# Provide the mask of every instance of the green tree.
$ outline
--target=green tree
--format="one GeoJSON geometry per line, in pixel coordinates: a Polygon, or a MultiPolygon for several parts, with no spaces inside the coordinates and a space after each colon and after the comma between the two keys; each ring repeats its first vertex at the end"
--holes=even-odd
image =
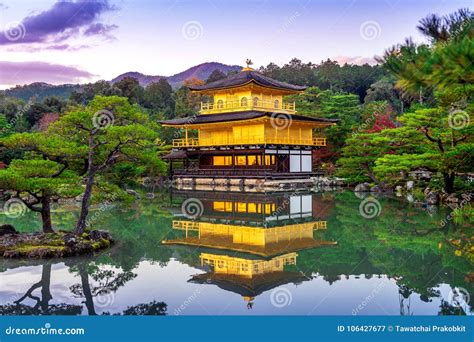
{"type": "Polygon", "coordinates": [[[341,120],[335,125],[327,129],[326,132],[329,142],[335,149],[336,153],[340,151],[348,135],[356,124],[360,121],[361,109],[357,95],[351,94],[337,94],[333,95],[329,93],[320,94],[321,98],[321,116],[328,118],[337,119],[341,120]]]}
{"type": "Polygon", "coordinates": [[[128,76],[115,83],[115,87],[121,91],[121,96],[127,97],[131,103],[142,103],[143,98],[144,94],[144,90],[139,83],[139,81],[132,77],[128,76]]]}
{"type": "Polygon", "coordinates": [[[144,107],[150,109],[152,117],[156,117],[156,114],[161,113],[164,118],[169,119],[174,118],[175,114],[175,102],[173,96],[173,91],[171,86],[166,79],[162,78],[157,82],[152,83],[148,85],[145,89],[144,94],[144,98],[143,103],[144,107]]]}
{"type": "Polygon", "coordinates": [[[202,99],[201,95],[194,93],[190,91],[189,86],[193,85],[194,86],[202,85],[205,83],[197,78],[192,78],[192,79],[184,81],[182,87],[177,90],[175,94],[175,111],[176,117],[185,117],[190,116],[197,115],[199,111],[199,105],[202,99]]]}
{"type": "Polygon", "coordinates": [[[121,96],[122,93],[120,89],[110,82],[104,80],[100,80],[96,82],[83,85],[79,91],[73,91],[70,96],[69,99],[72,103],[86,105],[90,101],[97,95],[106,96],[121,96]]]}
{"type": "Polygon", "coordinates": [[[31,211],[41,213],[43,228],[43,232],[47,233],[54,232],[51,222],[51,201],[60,198],[69,198],[74,197],[82,192],[81,187],[78,187],[79,177],[73,172],[66,169],[65,165],[50,160],[36,159],[28,160],[13,160],[7,168],[0,171],[0,188],[14,191],[14,197],[22,201],[31,211]]]}
{"type": "Polygon", "coordinates": [[[403,113],[404,109],[404,104],[397,89],[395,87],[395,81],[393,78],[385,77],[372,84],[368,90],[367,89],[367,94],[364,99],[364,103],[367,104],[371,102],[386,101],[395,111],[399,113],[403,113]]]}
{"type": "Polygon", "coordinates": [[[51,125],[48,131],[73,142],[85,150],[86,159],[85,188],[81,206],[81,212],[75,230],[75,234],[82,234],[86,226],[86,219],[88,214],[93,188],[97,181],[96,177],[105,173],[114,165],[121,162],[130,161],[138,162],[147,151],[154,148],[154,140],[158,137],[156,131],[157,127],[154,123],[150,122],[148,116],[142,112],[138,106],[130,104],[125,97],[106,97],[98,96],[85,107],[79,107],[65,114],[57,121],[51,125]]]}
{"type": "Polygon", "coordinates": [[[355,133],[347,139],[346,144],[342,150],[342,156],[337,163],[339,167],[337,171],[338,176],[345,177],[348,182],[355,183],[370,181],[380,185],[381,180],[376,177],[374,170],[376,161],[390,150],[390,143],[389,139],[378,133],[355,133]]]}
{"type": "Polygon", "coordinates": [[[205,82],[206,84],[209,83],[223,79],[227,77],[227,75],[218,69],[216,69],[212,71],[212,72],[206,80],[205,82]]]}
{"type": "Polygon", "coordinates": [[[449,113],[441,107],[432,109],[421,109],[411,113],[406,113],[399,118],[404,127],[389,130],[387,137],[393,141],[399,141],[399,148],[392,154],[385,155],[376,161],[377,166],[375,172],[385,178],[396,177],[402,172],[407,172],[419,168],[425,168],[435,172],[439,172],[443,175],[445,191],[449,193],[453,192],[456,173],[470,172],[474,163],[474,143],[473,138],[474,128],[465,121],[455,121],[467,119],[466,112],[449,113]],[[409,147],[412,151],[408,152],[409,147]]]}
{"type": "Polygon", "coordinates": [[[48,134],[43,133],[20,133],[14,134],[0,140],[0,147],[7,151],[14,150],[18,152],[14,157],[22,157],[22,159],[14,159],[6,169],[0,171],[0,188],[15,191],[15,197],[22,201],[32,211],[41,213],[44,232],[52,231],[51,222],[50,205],[51,201],[61,198],[75,197],[82,192],[79,175],[73,169],[73,165],[79,165],[85,156],[85,149],[68,140],[53,134],[48,134]]]}
{"type": "Polygon", "coordinates": [[[14,131],[12,125],[9,123],[8,122],[5,115],[1,114],[0,115],[0,138],[2,138],[10,135],[14,133],[14,131]]]}
{"type": "Polygon", "coordinates": [[[460,10],[456,13],[442,17],[432,15],[420,21],[419,30],[429,39],[430,44],[417,45],[409,40],[388,50],[380,61],[384,63],[384,67],[394,74],[397,79],[397,86],[411,96],[419,95],[421,101],[426,90],[434,94],[437,105],[435,109],[422,109],[407,113],[400,117],[400,122],[406,127],[392,131],[398,137],[410,131],[412,136],[417,132],[416,140],[408,141],[413,145],[422,144],[416,153],[388,155],[377,162],[377,171],[385,176],[392,175],[398,171],[405,171],[420,167],[426,167],[441,173],[444,179],[444,187],[447,192],[453,192],[456,173],[469,171],[469,167],[472,163],[472,126],[469,119],[474,109],[473,94],[474,68],[472,64],[474,57],[474,25],[473,14],[468,10],[460,10]]]}

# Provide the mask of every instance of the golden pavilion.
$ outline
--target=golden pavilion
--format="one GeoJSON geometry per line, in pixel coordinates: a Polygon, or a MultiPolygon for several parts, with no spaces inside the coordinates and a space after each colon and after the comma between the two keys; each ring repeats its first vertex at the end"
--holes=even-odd
{"type": "Polygon", "coordinates": [[[326,146],[326,139],[323,132],[326,127],[334,125],[337,120],[298,115],[294,102],[285,102],[285,96],[303,92],[307,87],[294,85],[272,79],[250,68],[248,59],[248,65],[235,75],[200,86],[191,86],[190,90],[210,100],[201,103],[199,115],[190,117],[161,121],[162,126],[178,128],[184,133],[184,137],[172,140],[173,151],[164,157],[170,161],[170,174],[176,181],[179,189],[194,189],[195,185],[202,185],[213,190],[227,190],[234,187],[242,188],[261,189],[268,187],[284,188],[285,180],[309,180],[313,175],[312,150],[326,146]],[[181,168],[173,168],[178,163],[181,168]]]}
{"type": "Polygon", "coordinates": [[[336,245],[336,242],[318,239],[314,236],[323,233],[327,228],[327,223],[324,219],[327,214],[327,208],[321,199],[312,194],[289,194],[289,196],[253,194],[251,199],[242,194],[218,193],[199,194],[193,193],[193,200],[199,199],[202,205],[202,214],[195,218],[180,218],[172,221],[173,231],[175,236],[161,242],[167,245],[190,246],[194,249],[199,248],[199,266],[206,272],[192,276],[190,282],[205,284],[213,284],[225,290],[240,294],[251,308],[255,297],[266,291],[285,284],[291,283],[298,284],[311,278],[299,272],[296,266],[299,250],[336,245]]]}

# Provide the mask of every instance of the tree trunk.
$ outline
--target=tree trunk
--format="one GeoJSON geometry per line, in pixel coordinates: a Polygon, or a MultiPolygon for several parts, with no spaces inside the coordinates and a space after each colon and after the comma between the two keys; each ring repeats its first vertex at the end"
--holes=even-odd
{"type": "Polygon", "coordinates": [[[365,166],[367,173],[368,177],[374,182],[378,185],[380,184],[380,182],[375,176],[375,175],[371,169],[368,165],[365,165],[365,166]]]}
{"type": "Polygon", "coordinates": [[[52,264],[47,263],[42,266],[42,277],[41,284],[42,282],[41,293],[41,303],[40,303],[42,310],[43,313],[46,313],[49,306],[49,301],[53,298],[50,291],[51,273],[51,268],[52,264]]]}
{"type": "Polygon", "coordinates": [[[454,182],[455,176],[454,172],[450,172],[448,173],[443,173],[444,183],[444,187],[446,192],[449,193],[453,193],[454,191],[454,182]]]}
{"type": "Polygon", "coordinates": [[[90,171],[89,172],[87,178],[86,186],[82,201],[81,208],[81,213],[74,232],[75,234],[79,235],[83,233],[86,227],[86,220],[88,215],[90,198],[91,198],[94,178],[94,172],[90,171]]]}
{"type": "Polygon", "coordinates": [[[50,199],[49,195],[45,195],[42,199],[42,206],[41,213],[43,228],[43,232],[46,233],[54,233],[54,231],[52,227],[51,218],[50,199]]]}
{"type": "Polygon", "coordinates": [[[80,275],[82,288],[85,300],[86,307],[89,315],[96,315],[93,299],[92,293],[90,287],[88,275],[86,265],[82,263],[78,265],[79,273],[80,275]]]}
{"type": "Polygon", "coordinates": [[[93,138],[91,134],[88,139],[89,149],[88,158],[87,177],[86,186],[81,205],[81,213],[74,232],[75,234],[79,235],[83,233],[86,227],[86,221],[88,214],[89,208],[89,204],[92,193],[92,189],[94,180],[95,172],[96,171],[93,164],[93,138]]]}

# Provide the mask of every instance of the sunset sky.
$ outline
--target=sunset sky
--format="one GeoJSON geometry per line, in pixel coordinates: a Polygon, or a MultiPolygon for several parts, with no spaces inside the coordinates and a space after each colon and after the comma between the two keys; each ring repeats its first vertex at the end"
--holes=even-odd
{"type": "Polygon", "coordinates": [[[375,1],[343,0],[339,1],[321,0],[280,1],[258,0],[233,1],[213,0],[201,1],[153,0],[106,0],[57,2],[52,0],[0,0],[0,88],[40,81],[56,84],[86,82],[102,79],[109,80],[124,72],[135,71],[151,75],[171,75],[203,62],[215,61],[230,64],[243,65],[246,58],[252,58],[256,67],[273,62],[282,65],[294,57],[317,63],[328,58],[354,63],[373,62],[374,55],[381,55],[385,49],[411,36],[416,41],[423,41],[416,29],[417,21],[431,13],[448,14],[462,7],[469,7],[473,1],[456,0],[434,1],[385,0],[375,1]]]}

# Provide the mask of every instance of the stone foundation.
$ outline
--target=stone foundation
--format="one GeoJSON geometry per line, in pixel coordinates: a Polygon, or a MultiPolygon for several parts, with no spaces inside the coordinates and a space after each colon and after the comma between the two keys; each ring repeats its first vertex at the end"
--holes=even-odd
{"type": "Polygon", "coordinates": [[[251,192],[265,193],[266,192],[308,190],[312,189],[316,184],[315,179],[311,178],[299,179],[275,180],[271,180],[247,178],[236,178],[232,179],[220,178],[195,178],[179,177],[174,180],[174,187],[179,190],[208,191],[214,191],[251,192]]]}

